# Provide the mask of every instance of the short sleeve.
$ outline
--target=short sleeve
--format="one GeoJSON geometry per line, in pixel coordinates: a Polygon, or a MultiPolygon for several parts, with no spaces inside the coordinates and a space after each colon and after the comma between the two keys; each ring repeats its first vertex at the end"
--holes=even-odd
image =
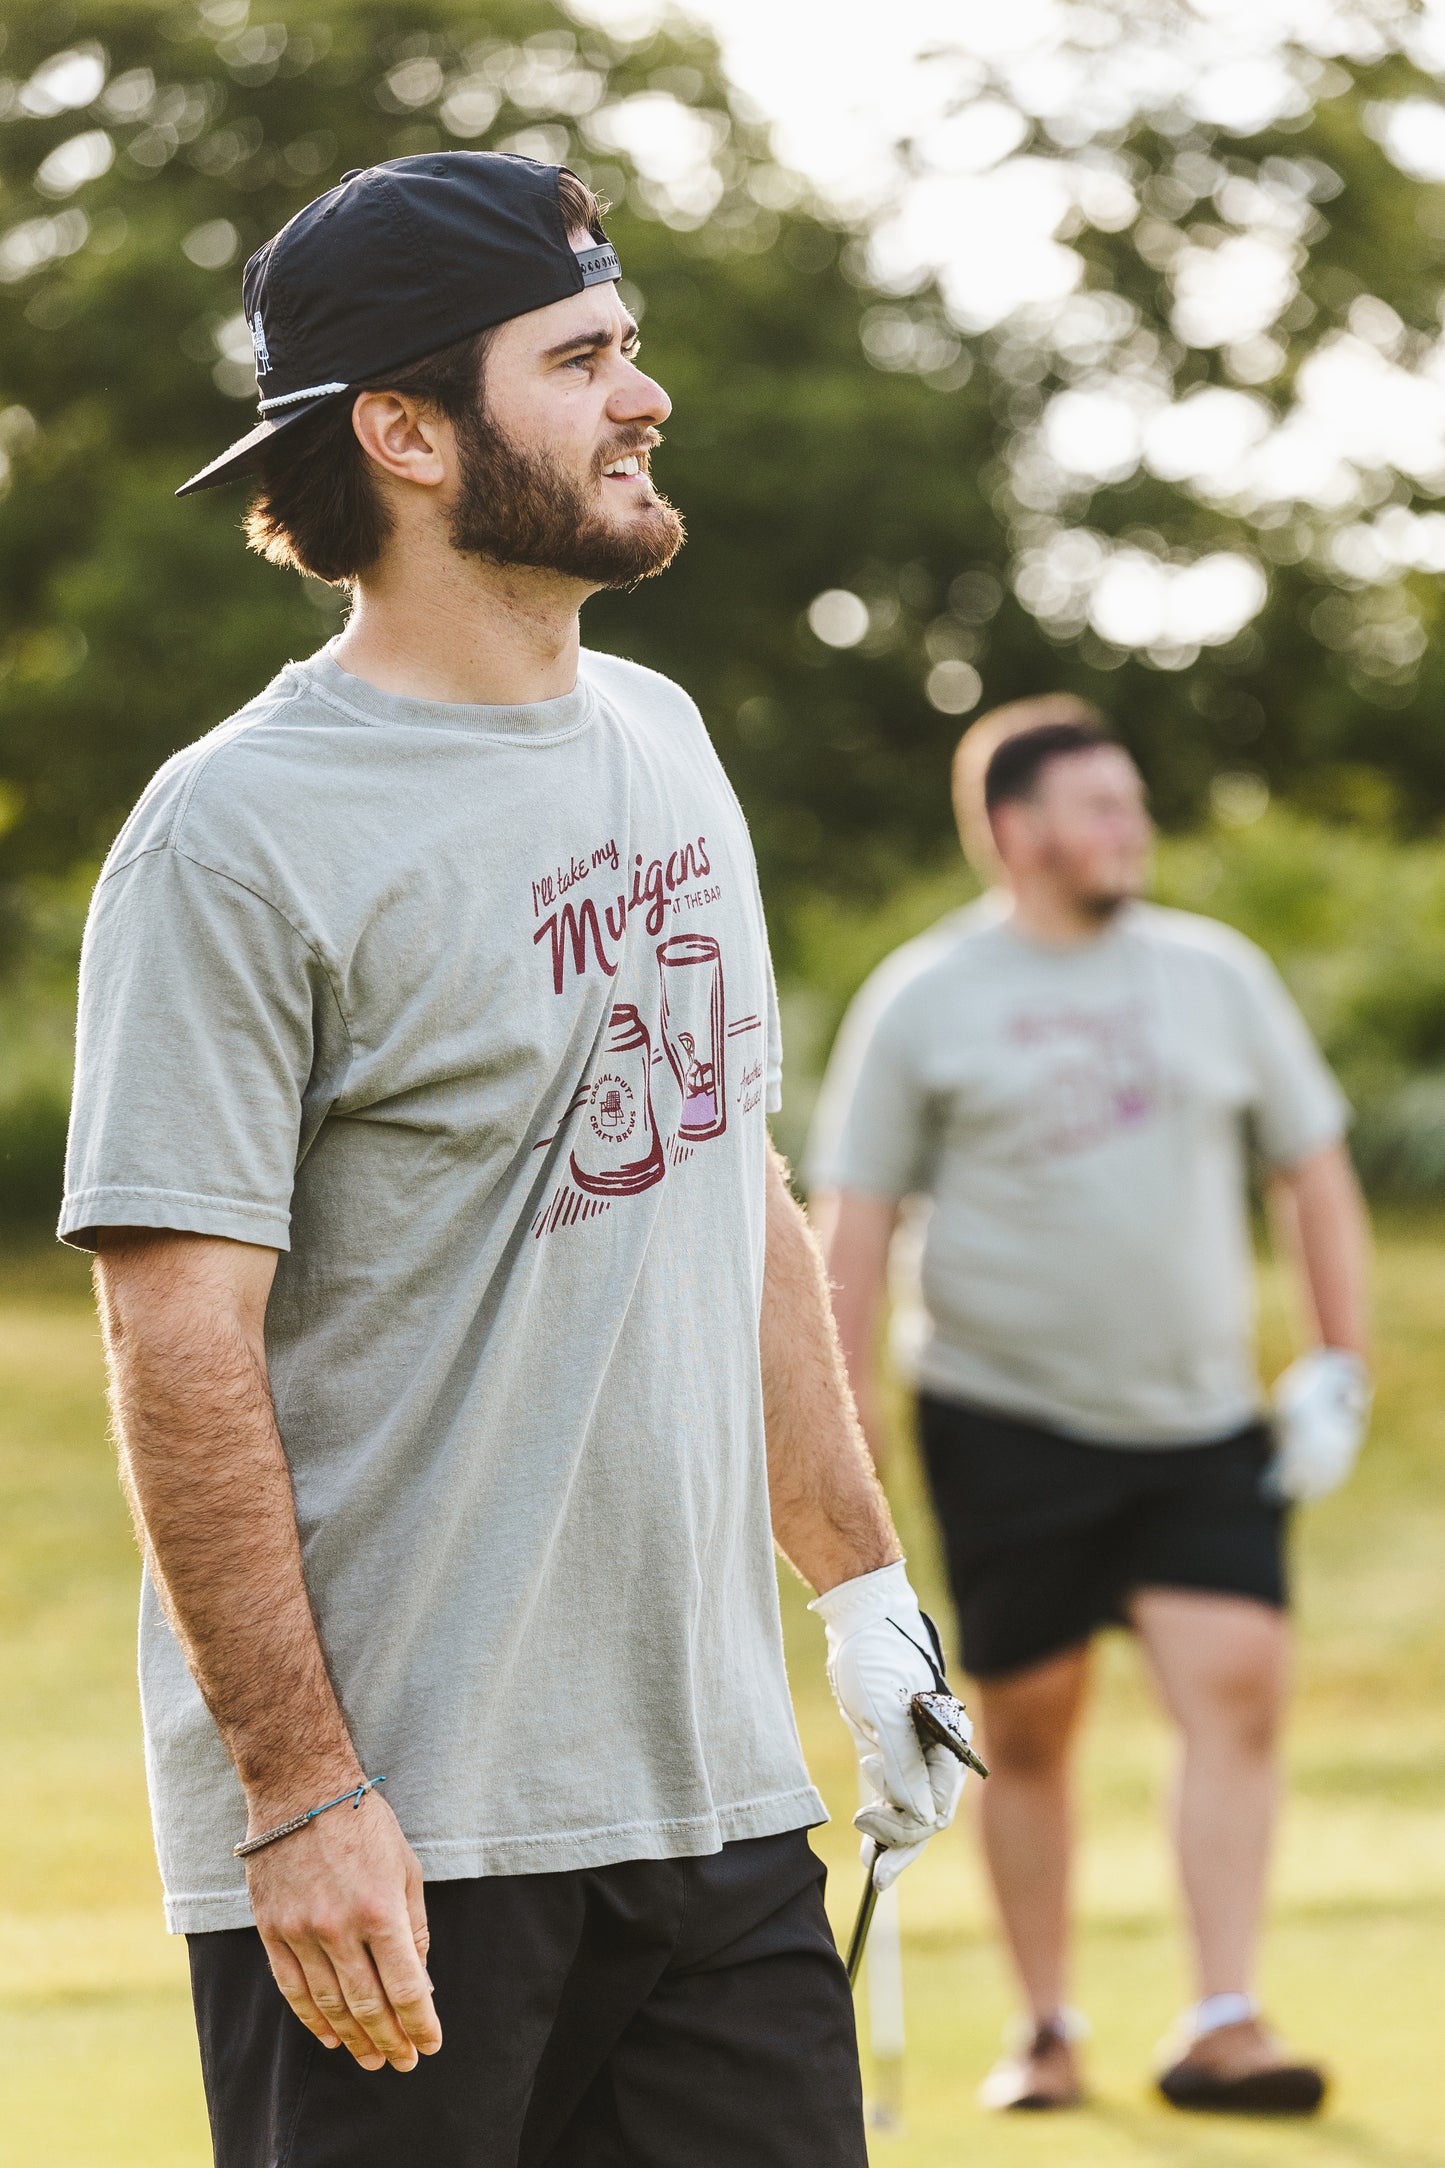
{"type": "Polygon", "coordinates": [[[93,1248],[98,1227],[152,1227],[215,1235],[281,1249],[289,1246],[290,1207],[306,1098],[327,1003],[335,1007],[329,981],[315,954],[282,914],[253,891],[170,847],[143,853],[103,878],[93,902],[82,952],[76,1071],[60,1236],[77,1247],[93,1248]]]}
{"type": "Polygon", "coordinates": [[[904,1028],[903,1005],[886,967],[855,998],[836,1040],[814,1119],[806,1165],[810,1189],[850,1189],[891,1198],[901,1198],[925,1186],[927,1161],[927,1099],[919,1077],[913,1036],[904,1028]]]}
{"type": "Polygon", "coordinates": [[[1315,1044],[1306,1023],[1272,963],[1260,951],[1251,949],[1242,978],[1246,1009],[1246,1032],[1256,1088],[1250,1110],[1256,1142],[1266,1164],[1285,1170],[1340,1139],[1349,1123],[1349,1104],[1315,1044]]]}

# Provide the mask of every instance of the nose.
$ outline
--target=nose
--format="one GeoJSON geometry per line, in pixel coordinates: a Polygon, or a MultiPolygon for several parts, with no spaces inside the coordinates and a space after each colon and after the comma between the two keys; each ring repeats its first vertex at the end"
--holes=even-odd
{"type": "Polygon", "coordinates": [[[671,411],[671,400],[661,386],[633,363],[628,363],[623,377],[608,402],[607,409],[609,419],[616,422],[649,422],[659,425],[667,419],[671,411]]]}

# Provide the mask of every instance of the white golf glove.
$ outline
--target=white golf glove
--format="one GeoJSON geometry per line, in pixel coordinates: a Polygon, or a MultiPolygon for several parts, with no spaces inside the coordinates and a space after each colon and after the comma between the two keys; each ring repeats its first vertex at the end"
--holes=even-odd
{"type": "Polygon", "coordinates": [[[1358,1356],[1341,1349],[1319,1348],[1293,1362],[1275,1383],[1273,1397],[1276,1455],[1266,1477],[1266,1489],[1276,1498],[1303,1503],[1323,1498],[1342,1484],[1350,1475],[1367,1431],[1374,1393],[1366,1366],[1358,1356]]]}
{"type": "Polygon", "coordinates": [[[938,1688],[942,1674],[931,1660],[933,1638],[901,1561],[835,1586],[809,1606],[822,1617],[827,1633],[827,1676],[856,1746],[866,1803],[853,1818],[864,1836],[864,1860],[880,1847],[874,1878],[880,1891],[890,1886],[933,1836],[952,1822],[966,1775],[958,1760],[942,1746],[922,1747],[909,1709],[913,1695],[938,1688]]]}

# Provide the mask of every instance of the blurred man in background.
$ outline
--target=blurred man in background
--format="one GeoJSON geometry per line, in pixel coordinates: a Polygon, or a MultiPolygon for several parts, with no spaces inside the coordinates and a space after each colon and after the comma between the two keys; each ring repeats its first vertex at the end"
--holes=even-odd
{"type": "Polygon", "coordinates": [[[1143,903],[1152,836],[1140,774],[1092,709],[1060,695],[999,711],[967,733],[955,764],[955,800],[966,847],[994,891],[890,957],[858,996],[838,1042],[817,1120],[811,1171],[845,1355],[874,1451],[882,1440],[874,1359],[890,1246],[903,1200],[929,1200],[921,1283],[927,1331],[917,1369],[919,1428],[993,1775],[981,1794],[985,1854],[1028,2014],[1018,2042],[984,2084],[992,2107],[1058,2108],[1080,2101],[1079,2020],[1067,2003],[1071,1761],[1096,1630],[1114,1621],[1134,1628],[1181,1748],[1175,1835],[1199,1994],[1166,2050],[1160,2088],[1180,2108],[1310,2113],[1324,2097],[1324,2074],[1289,2054],[1262,2024],[1253,1983],[1275,1808],[1288,1658],[1284,1540],[1289,1502],[1321,1495],[1347,1474],[1368,1418],[1364,1307],[1367,1223],[1343,1139],[1347,1107],[1272,966],[1245,938],[1213,921],[1143,903]],[[1282,1379],[1267,1423],[1255,1370],[1247,1157],[1254,1147],[1288,1236],[1316,1343],[1282,1379]]]}

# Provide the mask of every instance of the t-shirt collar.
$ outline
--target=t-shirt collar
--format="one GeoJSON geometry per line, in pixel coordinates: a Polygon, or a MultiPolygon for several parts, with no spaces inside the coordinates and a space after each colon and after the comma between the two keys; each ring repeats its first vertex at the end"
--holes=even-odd
{"type": "Polygon", "coordinates": [[[290,663],[287,673],[300,678],[323,699],[367,723],[461,731],[494,738],[534,740],[565,737],[584,727],[593,712],[593,696],[581,667],[573,690],[552,699],[520,705],[490,705],[421,700],[385,691],[343,669],[335,660],[331,643],[304,661],[290,663]]]}
{"type": "Polygon", "coordinates": [[[1085,962],[1089,959],[1112,954],[1137,923],[1141,905],[1137,900],[1126,902],[1094,937],[1075,943],[1057,943],[1040,940],[1019,926],[1006,900],[1001,898],[999,912],[991,927],[994,934],[1030,958],[1066,966],[1085,962]]]}

